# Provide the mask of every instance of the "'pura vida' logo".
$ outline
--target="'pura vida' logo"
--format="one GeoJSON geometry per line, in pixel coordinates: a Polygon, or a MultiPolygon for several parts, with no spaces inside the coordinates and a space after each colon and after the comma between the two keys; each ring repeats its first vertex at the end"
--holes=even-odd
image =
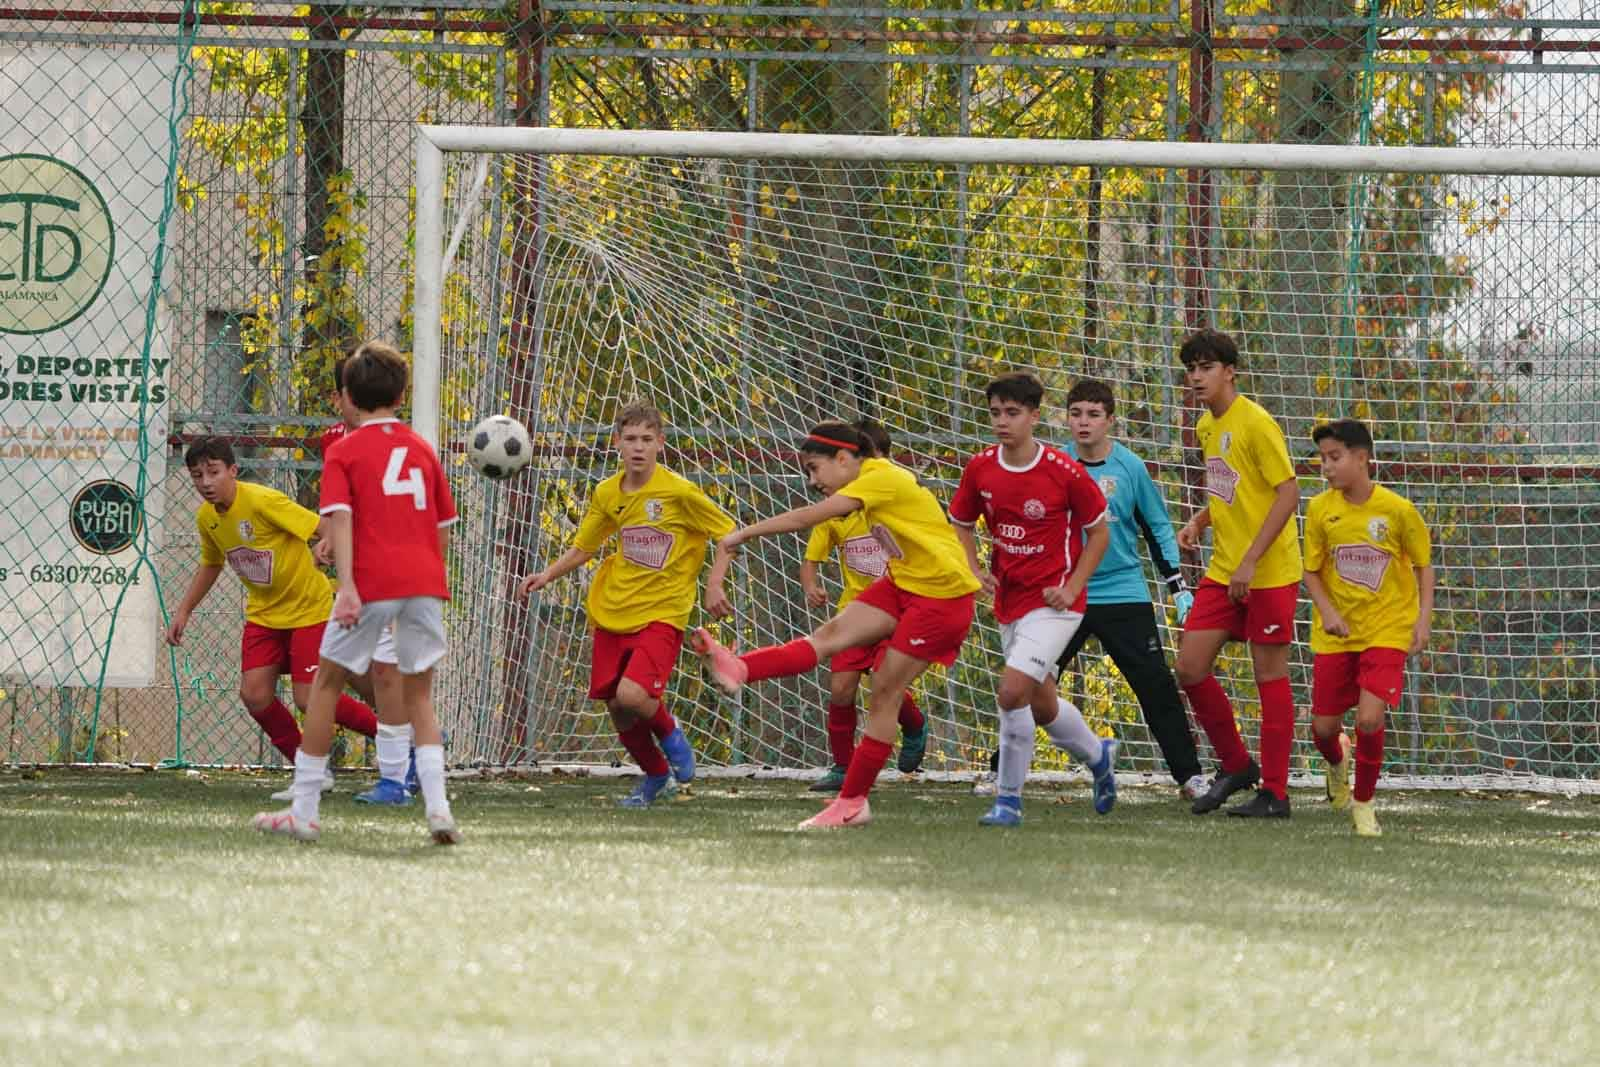
{"type": "Polygon", "coordinates": [[[34,154],[0,155],[0,333],[41,334],[73,322],[88,309],[104,288],[114,258],[115,230],[107,203],[93,184],[81,171],[53,157],[34,154]]]}

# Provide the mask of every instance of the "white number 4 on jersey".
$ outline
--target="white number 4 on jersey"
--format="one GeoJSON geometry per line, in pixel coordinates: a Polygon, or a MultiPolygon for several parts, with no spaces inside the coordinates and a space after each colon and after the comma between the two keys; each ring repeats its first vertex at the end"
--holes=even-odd
{"type": "Polygon", "coordinates": [[[401,446],[391,450],[381,486],[386,496],[411,496],[416,510],[421,511],[426,509],[426,491],[421,468],[413,466],[402,478],[402,471],[407,451],[407,447],[401,446]]]}

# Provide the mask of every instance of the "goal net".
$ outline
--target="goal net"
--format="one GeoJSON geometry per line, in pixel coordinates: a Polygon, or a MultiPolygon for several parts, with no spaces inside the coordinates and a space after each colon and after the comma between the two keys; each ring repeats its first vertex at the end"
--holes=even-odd
{"type": "MultiPolygon", "coordinates": [[[[1434,535],[1438,588],[1431,647],[1409,661],[1403,702],[1390,719],[1389,781],[1594,788],[1600,775],[1600,290],[1593,250],[1600,235],[1600,154],[1482,150],[1008,141],[425,127],[419,136],[415,313],[418,418],[451,452],[464,520],[455,543],[453,649],[439,687],[458,762],[605,764],[622,758],[603,707],[587,699],[586,573],[556,582],[524,609],[510,597],[516,581],[566,550],[593,486],[616,470],[611,419],[630,398],[654,402],[669,422],[665,465],[699,484],[743,522],[810,500],[794,445],[814,421],[871,416],[891,431],[895,454],[947,503],[965,460],[990,440],[983,386],[999,372],[1030,369],[1048,386],[1041,437],[1065,445],[1064,395],[1076,379],[1100,378],[1116,392],[1116,436],[1146,460],[1178,525],[1203,504],[1203,483],[1176,351],[1189,329],[1214,324],[1241,343],[1241,388],[1281,420],[1307,497],[1324,488],[1309,430],[1330,417],[1362,417],[1377,437],[1378,478],[1416,503],[1434,535]],[[535,461],[517,480],[495,485],[472,476],[456,443],[479,417],[505,412],[533,431],[535,461]]],[[[686,654],[666,698],[707,762],[795,770],[826,764],[826,670],[720,697],[686,654]]],[[[932,725],[928,770],[974,771],[994,747],[998,631],[984,611],[955,667],[930,671],[919,685],[932,725]]],[[[741,555],[731,592],[739,614],[719,633],[744,648],[809,632],[830,610],[808,608],[797,579],[805,537],[768,538],[741,555]]],[[[1164,774],[1159,754],[1127,687],[1093,640],[1060,681],[1094,727],[1123,739],[1120,771],[1164,774]]],[[[1234,645],[1218,665],[1249,738],[1259,716],[1246,652],[1234,645]]],[[[1292,678],[1303,723],[1310,697],[1309,606],[1303,603],[1292,678]]],[[[1170,650],[1178,636],[1167,598],[1150,582],[1170,650]]],[[[1301,727],[1294,768],[1321,766],[1301,727]]],[[[838,565],[821,566],[836,593],[838,565]]]]}

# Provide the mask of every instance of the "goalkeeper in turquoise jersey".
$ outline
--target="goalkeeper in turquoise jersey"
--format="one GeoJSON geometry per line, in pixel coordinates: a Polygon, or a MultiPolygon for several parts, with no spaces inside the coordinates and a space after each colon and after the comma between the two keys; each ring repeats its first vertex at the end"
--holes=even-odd
{"type": "Polygon", "coordinates": [[[1165,503],[1140,457],[1109,437],[1114,417],[1114,392],[1103,382],[1087,380],[1076,383],[1067,396],[1068,425],[1072,441],[1065,449],[1082,464],[1099,486],[1108,506],[1110,546],[1087,586],[1087,608],[1082,622],[1058,662],[1063,673],[1090,636],[1096,636],[1133,691],[1168,768],[1186,798],[1192,799],[1206,790],[1194,739],[1158,630],[1139,544],[1141,536],[1174,602],[1180,624],[1194,601],[1182,578],[1176,539],[1165,503]]]}

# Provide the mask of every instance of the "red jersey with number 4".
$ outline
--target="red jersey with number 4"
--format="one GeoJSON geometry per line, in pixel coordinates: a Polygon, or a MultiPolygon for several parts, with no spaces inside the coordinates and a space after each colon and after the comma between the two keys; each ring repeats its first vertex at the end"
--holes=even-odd
{"type": "MultiPolygon", "coordinates": [[[[1106,505],[1103,494],[1087,471],[1066,453],[1041,443],[1032,461],[1018,468],[1005,465],[999,445],[986,449],[969,460],[949,509],[953,522],[972,527],[982,517],[992,537],[991,568],[997,579],[994,613],[998,622],[1009,623],[1046,604],[1042,591],[1065,583],[1082,548],[1083,530],[1105,519],[1106,505]]],[[[1081,592],[1072,610],[1085,611],[1086,594],[1081,592]]]]}
{"type": "Polygon", "coordinates": [[[439,528],[455,522],[457,516],[443,469],[432,446],[397,418],[368,421],[331,445],[326,452],[319,510],[324,514],[342,510],[352,512],[355,585],[363,601],[370,602],[420,596],[449,599],[445,565],[439,546],[439,528]]]}

